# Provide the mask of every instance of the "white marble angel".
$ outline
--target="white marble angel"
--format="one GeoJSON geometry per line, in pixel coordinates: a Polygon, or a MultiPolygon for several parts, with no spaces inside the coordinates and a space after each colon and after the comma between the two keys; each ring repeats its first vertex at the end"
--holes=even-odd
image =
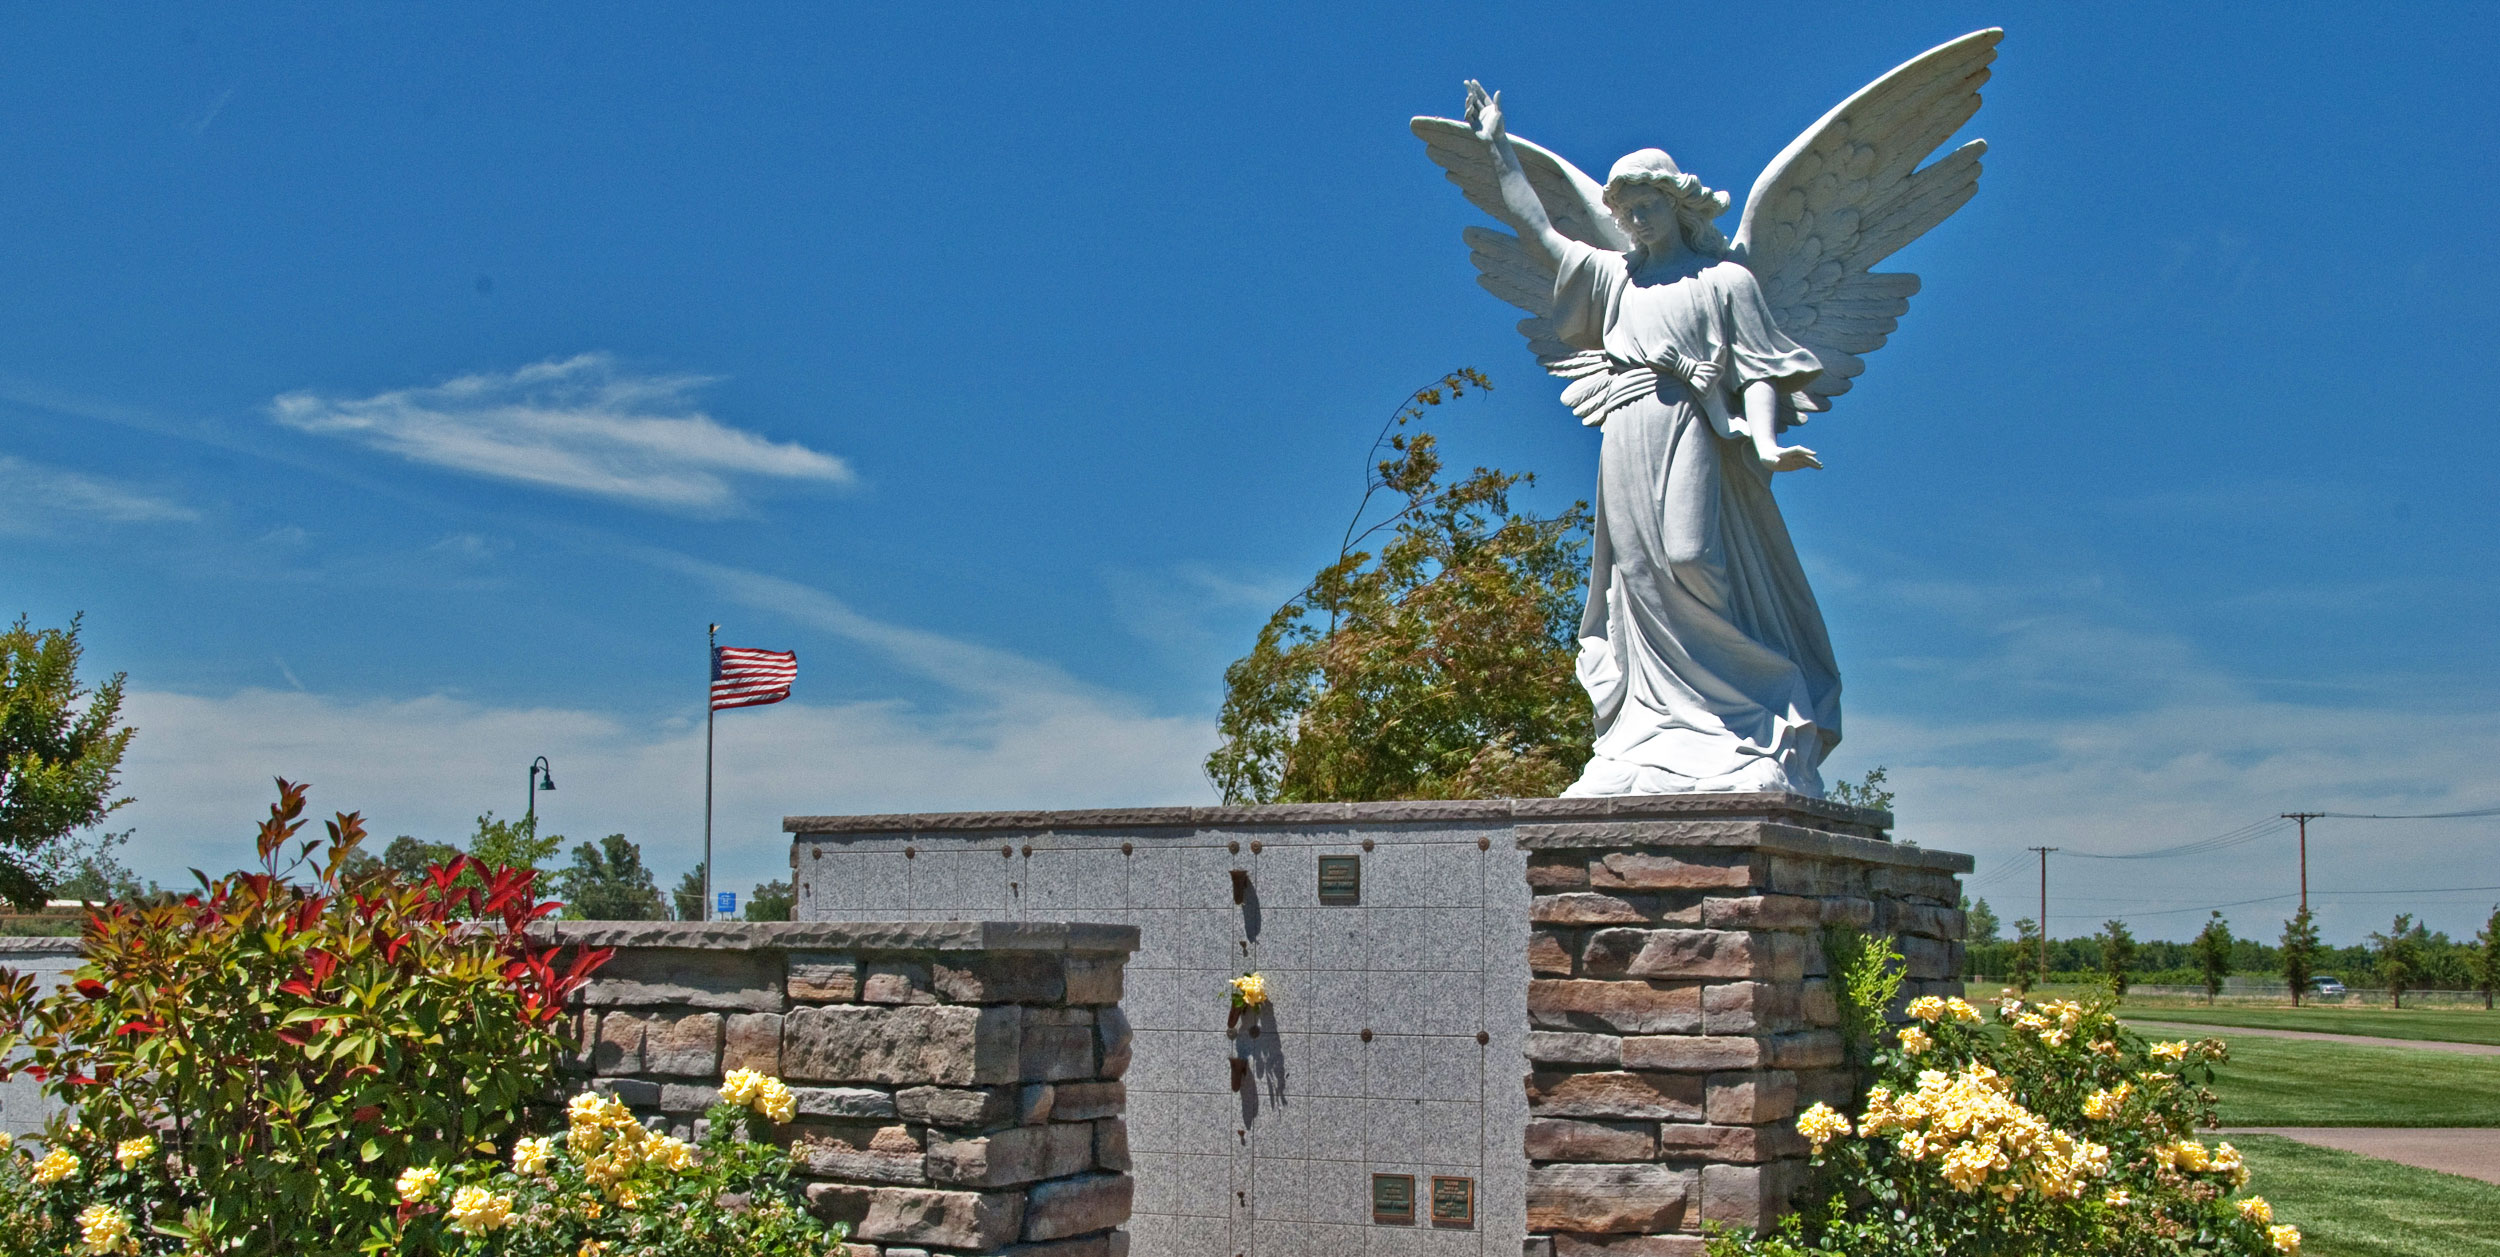
{"type": "Polygon", "coordinates": [[[1812,450],[1779,444],[1780,434],[1843,393],[1906,311],[1918,277],[1869,269],[1940,222],[1975,194],[1982,140],[1918,167],[1976,112],[2001,30],[1963,36],[1904,64],[1842,102],[1782,151],[1753,185],[1733,243],[1714,226],[1730,202],[1654,147],[1618,160],[1602,186],[1552,152],[1507,134],[1499,96],[1470,81],[1465,121],[1417,117],[1411,127],[1469,200],[1518,231],[1466,230],[1482,286],[1531,315],[1518,326],[1583,423],[1602,428],[1591,588],[1581,626],[1578,674],[1596,709],[1594,756],[1567,796],[1770,790],[1821,796],[1820,763],[1840,739],[1840,679],[1826,629],[1772,492],[1773,473],[1821,467],[1812,450]]]}

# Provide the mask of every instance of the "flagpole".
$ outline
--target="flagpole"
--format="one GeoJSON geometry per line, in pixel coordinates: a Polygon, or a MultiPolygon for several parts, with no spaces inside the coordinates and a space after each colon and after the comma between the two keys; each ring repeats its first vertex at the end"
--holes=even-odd
{"type": "Polygon", "coordinates": [[[710,624],[707,638],[706,683],[705,692],[707,711],[706,750],[706,771],[702,900],[700,920],[708,922],[713,919],[713,782],[715,709],[711,699],[711,677],[717,667],[717,636],[718,624],[710,624]]]}

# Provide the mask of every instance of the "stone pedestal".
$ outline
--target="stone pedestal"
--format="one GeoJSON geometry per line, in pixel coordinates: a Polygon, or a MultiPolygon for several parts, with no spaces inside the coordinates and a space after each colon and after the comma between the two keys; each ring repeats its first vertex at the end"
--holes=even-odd
{"type": "Polygon", "coordinates": [[[1705,1223],[1757,1229],[1776,1219],[1804,1178],[1807,1147],[1792,1125],[1797,1109],[1816,1100],[1844,1103],[1851,1089],[1820,935],[1828,924],[1893,935],[1909,966],[1905,994],[1960,994],[1962,921],[1957,874],[1971,869],[1970,857],[1884,841],[1881,815],[1775,797],[1695,796],[1674,814],[1522,824],[1517,831],[1531,888],[1527,1248],[1534,1257],[1699,1257],[1705,1223]]]}

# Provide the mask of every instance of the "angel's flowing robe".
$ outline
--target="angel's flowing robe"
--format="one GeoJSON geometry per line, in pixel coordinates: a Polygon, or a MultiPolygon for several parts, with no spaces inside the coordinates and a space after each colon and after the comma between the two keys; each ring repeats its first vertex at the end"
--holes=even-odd
{"type": "MultiPolygon", "coordinates": [[[[1657,391],[1618,407],[1603,417],[1590,594],[1582,623],[1578,674],[1596,709],[1594,756],[1567,796],[1766,790],[1822,794],[1819,764],[1840,738],[1839,677],[1824,623],[1761,465],[1747,440],[1719,438],[1687,388],[1669,376],[1657,391]]],[[[1555,282],[1553,319],[1567,343],[1631,361],[1657,361],[1662,347],[1720,365],[1732,410],[1746,385],[1765,380],[1792,391],[1821,370],[1816,357],[1781,333],[1752,274],[1740,264],[1683,252],[1672,262],[1631,273],[1625,255],[1571,242],[1555,282]]]]}

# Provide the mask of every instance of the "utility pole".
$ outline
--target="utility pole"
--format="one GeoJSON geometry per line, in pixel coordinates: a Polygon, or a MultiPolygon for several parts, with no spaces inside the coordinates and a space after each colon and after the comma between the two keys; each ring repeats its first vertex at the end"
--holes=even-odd
{"type": "Polygon", "coordinates": [[[2299,826],[2299,862],[2300,908],[2303,913],[2308,911],[2306,865],[2306,821],[2322,817],[2321,813],[2308,812],[2282,813],[2282,818],[2295,820],[2299,826]]]}
{"type": "Polygon", "coordinates": [[[2042,846],[2027,848],[2039,854],[2040,867],[2039,951],[2037,965],[2038,984],[2045,985],[2046,980],[2049,942],[2048,915],[2048,877],[2046,855],[2061,849],[2054,847],[2042,846]]]}

